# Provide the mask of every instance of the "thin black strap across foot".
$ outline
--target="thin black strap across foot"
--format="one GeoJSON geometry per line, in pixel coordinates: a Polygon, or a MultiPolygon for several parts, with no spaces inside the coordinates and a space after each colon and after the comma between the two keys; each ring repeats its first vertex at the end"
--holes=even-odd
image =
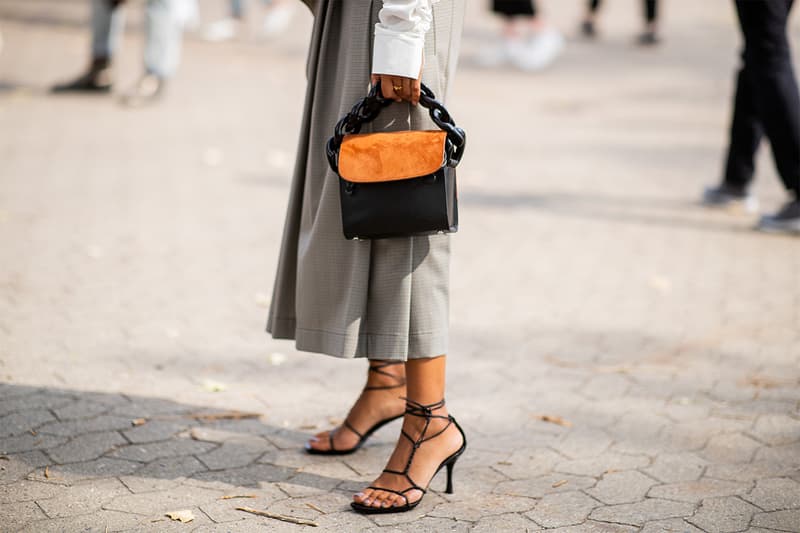
{"type": "Polygon", "coordinates": [[[466,447],[466,439],[463,432],[452,416],[433,415],[433,411],[443,408],[446,404],[444,399],[433,404],[425,405],[406,398],[406,415],[420,417],[425,419],[425,423],[419,437],[415,439],[404,430],[400,432],[412,445],[412,449],[403,471],[384,469],[383,472],[404,477],[408,482],[410,486],[402,491],[376,486],[369,486],[370,489],[388,492],[401,496],[405,501],[405,505],[385,508],[368,506],[354,502],[350,505],[357,511],[364,513],[391,513],[408,511],[417,506],[427,492],[427,488],[423,488],[410,477],[410,469],[417,451],[422,444],[441,435],[454,424],[461,433],[463,440],[461,448],[442,462],[436,472],[448,465],[448,491],[452,490],[451,476],[452,466],[457,458],[461,455],[466,447]],[[432,419],[448,420],[446,426],[432,435],[426,436],[432,419]],[[413,503],[409,501],[407,493],[414,490],[420,491],[423,495],[413,503]]]}
{"type": "MultiPolygon", "coordinates": [[[[334,443],[334,439],[336,434],[341,427],[333,430],[328,433],[329,447],[329,452],[325,451],[316,451],[311,453],[338,455],[351,453],[359,449],[372,433],[376,431],[384,425],[403,416],[400,415],[380,421],[363,433],[359,431],[346,419],[342,422],[342,427],[345,427],[359,437],[359,441],[354,447],[347,449],[337,450],[334,443]]],[[[370,372],[374,372],[393,379],[397,383],[390,385],[385,385],[365,386],[363,390],[368,391],[388,390],[405,387],[406,383],[406,376],[399,376],[385,370],[385,368],[405,363],[402,361],[382,361],[382,362],[370,364],[368,370],[370,372]]],[[[308,447],[306,451],[311,451],[308,447]]]]}

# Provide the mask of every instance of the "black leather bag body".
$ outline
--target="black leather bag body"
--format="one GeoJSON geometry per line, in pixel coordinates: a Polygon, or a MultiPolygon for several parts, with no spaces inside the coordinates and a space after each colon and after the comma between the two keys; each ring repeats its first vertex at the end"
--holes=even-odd
{"type": "Polygon", "coordinates": [[[380,85],[376,84],[365,98],[357,103],[349,113],[338,122],[334,135],[327,143],[327,155],[330,166],[339,177],[339,183],[343,231],[346,239],[373,239],[426,234],[456,232],[458,227],[456,168],[463,155],[466,142],[466,133],[456,126],[448,112],[424,84],[419,104],[428,109],[432,119],[442,130],[386,132],[359,134],[362,125],[375,119],[383,108],[393,103],[381,96],[380,85]]]}

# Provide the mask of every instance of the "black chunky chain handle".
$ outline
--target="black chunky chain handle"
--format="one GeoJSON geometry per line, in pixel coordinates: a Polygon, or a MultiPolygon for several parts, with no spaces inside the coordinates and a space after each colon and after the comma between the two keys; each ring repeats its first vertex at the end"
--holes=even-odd
{"type": "MultiPolygon", "coordinates": [[[[374,120],[383,108],[391,105],[394,101],[383,97],[380,88],[380,81],[372,87],[367,96],[354,105],[351,111],[338,122],[335,128],[334,136],[330,138],[326,146],[326,150],[328,161],[332,170],[338,174],[338,154],[345,135],[359,133],[363,125],[374,120]]],[[[460,163],[466,144],[466,132],[457,126],[447,110],[436,98],[434,94],[426,85],[422,84],[421,89],[420,104],[429,110],[430,117],[437,126],[447,133],[446,149],[448,166],[455,167],[460,163]]]]}

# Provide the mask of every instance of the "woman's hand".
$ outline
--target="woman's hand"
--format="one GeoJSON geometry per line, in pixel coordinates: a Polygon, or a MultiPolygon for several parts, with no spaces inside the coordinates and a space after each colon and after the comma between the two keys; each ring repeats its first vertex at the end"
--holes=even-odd
{"type": "Polygon", "coordinates": [[[421,83],[420,78],[415,79],[398,76],[378,74],[371,75],[371,81],[373,85],[379,81],[381,84],[381,91],[384,98],[391,99],[398,102],[407,101],[416,106],[419,102],[421,91],[421,83]]]}

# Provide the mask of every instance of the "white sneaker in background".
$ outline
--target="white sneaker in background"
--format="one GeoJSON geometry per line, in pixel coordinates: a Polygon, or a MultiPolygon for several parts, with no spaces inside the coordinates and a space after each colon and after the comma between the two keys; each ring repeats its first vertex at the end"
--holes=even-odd
{"type": "Polygon", "coordinates": [[[498,67],[506,64],[510,59],[509,50],[512,40],[508,38],[501,37],[494,40],[481,49],[475,59],[476,63],[482,67],[489,68],[498,67]]]}
{"type": "Polygon", "coordinates": [[[546,28],[536,33],[526,40],[515,44],[509,51],[511,62],[519,69],[530,72],[542,70],[551,65],[563,50],[565,42],[564,38],[560,32],[554,28],[546,28]]]}
{"type": "Polygon", "coordinates": [[[294,13],[294,7],[284,1],[279,4],[270,8],[265,16],[262,28],[262,34],[266,37],[271,37],[284,32],[289,26],[294,13]]]}
{"type": "Polygon", "coordinates": [[[241,22],[234,18],[226,18],[210,23],[203,32],[202,37],[204,40],[212,42],[220,42],[233,39],[238,33],[241,22]]]}

